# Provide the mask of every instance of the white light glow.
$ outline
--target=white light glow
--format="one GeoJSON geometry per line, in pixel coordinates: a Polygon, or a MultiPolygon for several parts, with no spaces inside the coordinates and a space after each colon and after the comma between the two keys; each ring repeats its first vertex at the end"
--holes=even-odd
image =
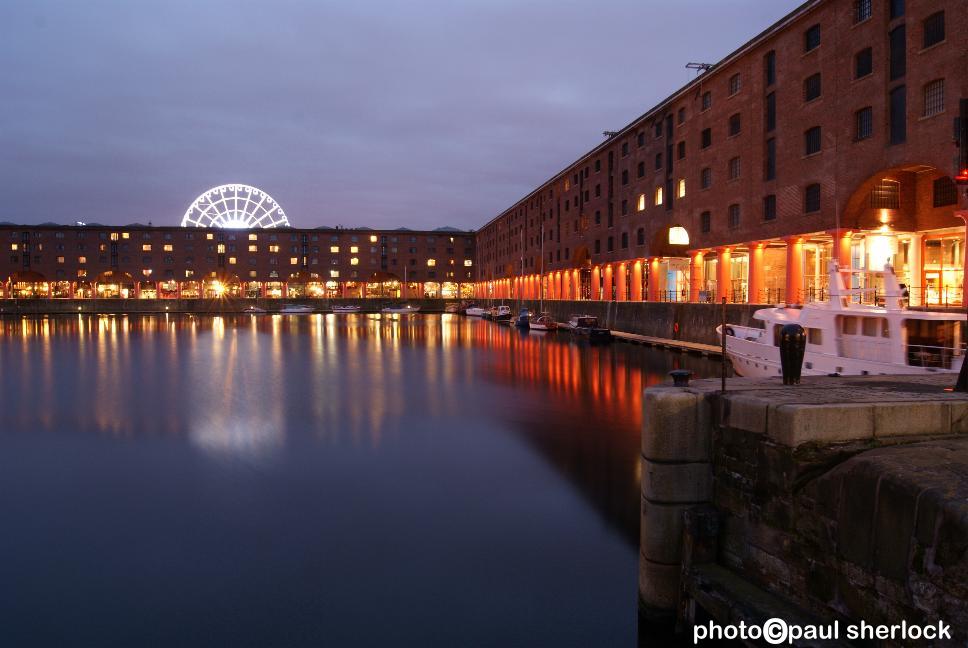
{"type": "Polygon", "coordinates": [[[668,241],[670,245],[688,245],[690,241],[688,233],[684,227],[680,226],[674,226],[669,229],[668,241]]]}
{"type": "Polygon", "coordinates": [[[191,205],[186,212],[181,223],[183,227],[208,227],[245,229],[257,228],[289,227],[289,222],[282,208],[265,192],[247,185],[224,185],[210,189],[199,196],[191,205]]]}

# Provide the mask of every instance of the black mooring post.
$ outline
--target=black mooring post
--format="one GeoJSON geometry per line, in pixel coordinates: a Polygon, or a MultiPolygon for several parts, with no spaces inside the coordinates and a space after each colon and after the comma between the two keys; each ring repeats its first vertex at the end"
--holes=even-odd
{"type": "MultiPolygon", "coordinates": [[[[963,354],[962,364],[959,373],[957,381],[953,391],[958,392],[968,392],[968,354],[963,354]]],[[[963,292],[963,300],[968,306],[968,300],[963,292]]]]}
{"type": "Polygon", "coordinates": [[[805,331],[801,325],[791,323],[783,326],[780,331],[780,353],[783,385],[795,385],[800,383],[802,365],[805,351],[806,337],[805,331]]]}
{"type": "Polygon", "coordinates": [[[726,319],[726,298],[722,296],[721,305],[721,391],[726,392],[727,364],[726,341],[726,330],[727,326],[726,319]]]}

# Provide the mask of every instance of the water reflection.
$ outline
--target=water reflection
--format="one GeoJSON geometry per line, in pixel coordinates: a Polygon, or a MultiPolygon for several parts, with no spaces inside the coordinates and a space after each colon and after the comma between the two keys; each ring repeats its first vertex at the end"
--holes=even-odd
{"type": "MultiPolygon", "coordinates": [[[[464,644],[471,626],[485,645],[527,643],[590,645],[631,640],[635,628],[641,390],[680,366],[708,376],[719,367],[704,360],[620,344],[597,348],[571,341],[567,334],[526,333],[456,316],[311,315],[73,316],[0,320],[0,407],[5,423],[0,434],[0,517],[18,521],[0,542],[0,550],[19,559],[7,575],[11,591],[32,587],[48,573],[57,592],[62,585],[44,543],[57,536],[59,564],[76,576],[70,591],[90,602],[92,620],[77,632],[91,643],[124,645],[127,634],[106,638],[96,620],[104,609],[138,627],[152,627],[232,590],[231,603],[212,617],[226,622],[207,644],[267,645],[281,623],[319,641],[383,644],[409,641],[464,644]],[[144,551],[167,557],[164,575],[153,572],[144,551]],[[157,591],[151,612],[138,607],[147,587],[157,591]],[[124,571],[100,573],[92,553],[124,571]],[[236,584],[241,564],[260,587],[236,584]],[[111,538],[122,527],[131,540],[121,547],[111,538]]],[[[64,637],[30,624],[33,597],[0,595],[0,634],[0,644],[36,633],[54,643],[64,637]]],[[[171,627],[167,645],[190,645],[195,641],[171,627]]]]}

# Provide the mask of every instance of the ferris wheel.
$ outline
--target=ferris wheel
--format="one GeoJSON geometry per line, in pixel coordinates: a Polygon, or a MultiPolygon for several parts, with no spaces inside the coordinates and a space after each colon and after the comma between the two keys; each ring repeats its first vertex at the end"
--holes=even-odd
{"type": "Polygon", "coordinates": [[[281,206],[267,193],[252,186],[240,184],[230,184],[212,188],[202,194],[193,202],[184,215],[181,225],[185,227],[255,228],[289,227],[289,222],[281,206]]]}

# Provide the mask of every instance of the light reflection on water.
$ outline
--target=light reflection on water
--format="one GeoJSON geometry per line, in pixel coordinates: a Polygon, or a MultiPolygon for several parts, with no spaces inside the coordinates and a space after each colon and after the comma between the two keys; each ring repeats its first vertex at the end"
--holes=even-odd
{"type": "Polygon", "coordinates": [[[566,334],[525,333],[454,316],[88,316],[0,320],[0,516],[7,522],[1,544],[0,580],[0,645],[22,645],[27,637],[61,645],[262,645],[427,643],[473,645],[627,645],[635,639],[641,391],[681,366],[709,376],[719,368],[708,361],[631,346],[592,347],[571,342],[566,334]]]}

